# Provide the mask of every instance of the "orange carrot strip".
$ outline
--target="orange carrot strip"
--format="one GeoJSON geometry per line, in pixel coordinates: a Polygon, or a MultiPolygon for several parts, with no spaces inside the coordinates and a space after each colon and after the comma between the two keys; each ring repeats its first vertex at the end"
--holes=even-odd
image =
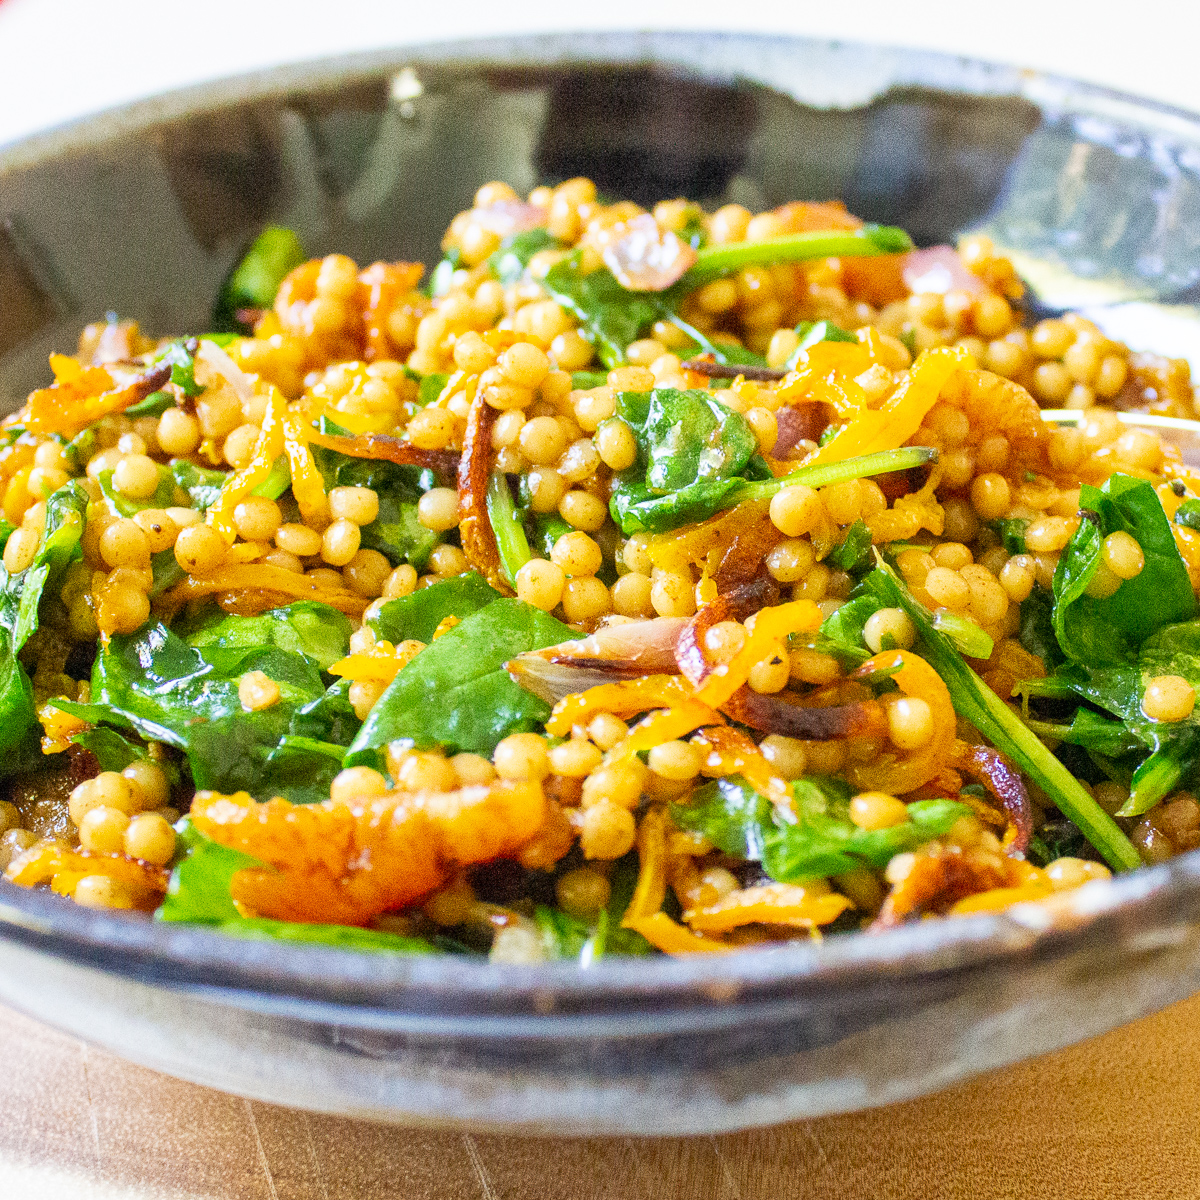
{"type": "Polygon", "coordinates": [[[899,666],[891,678],[905,694],[923,699],[929,704],[933,720],[933,735],[925,746],[902,758],[890,753],[883,753],[870,762],[852,764],[846,771],[848,778],[860,790],[889,792],[894,795],[901,795],[922,786],[949,766],[954,753],[956,734],[956,717],[947,687],[933,667],[909,650],[889,650],[876,655],[863,664],[850,678],[863,677],[899,666]]]}
{"type": "Polygon", "coordinates": [[[369,602],[362,597],[347,590],[332,590],[306,576],[267,564],[221,566],[207,577],[188,577],[163,597],[167,607],[176,607],[192,599],[221,592],[240,590],[258,590],[274,592],[300,599],[310,599],[323,602],[349,615],[360,616],[369,602]]]}
{"type": "Polygon", "coordinates": [[[237,535],[233,514],[237,505],[267,479],[276,460],[284,452],[284,439],[283,418],[288,404],[279,389],[272,385],[252,459],[244,468],[229,476],[222,486],[217,502],[208,510],[207,521],[231,546],[237,535]]]}
{"type": "Polygon", "coordinates": [[[691,686],[677,675],[649,675],[634,679],[600,685],[564,697],[555,707],[546,725],[547,732],[554,736],[567,736],[574,725],[587,723],[601,711],[629,715],[679,704],[694,698],[691,686]]]}
{"type": "Polygon", "coordinates": [[[674,921],[664,913],[659,912],[650,916],[622,924],[638,933],[659,950],[672,955],[698,954],[721,954],[733,952],[736,948],[712,939],[702,937],[674,921]]]}
{"type": "Polygon", "coordinates": [[[859,418],[850,422],[807,461],[806,465],[843,460],[904,445],[919,429],[924,418],[937,401],[942,390],[957,370],[973,367],[974,360],[968,351],[959,347],[941,347],[922,352],[892,396],[877,410],[863,410],[859,418]]]}
{"type": "Polygon", "coordinates": [[[755,923],[780,924],[809,928],[830,923],[853,905],[847,897],[836,893],[813,895],[811,889],[793,885],[775,883],[742,889],[725,896],[715,904],[683,912],[683,919],[696,932],[725,932],[743,925],[755,923]]]}

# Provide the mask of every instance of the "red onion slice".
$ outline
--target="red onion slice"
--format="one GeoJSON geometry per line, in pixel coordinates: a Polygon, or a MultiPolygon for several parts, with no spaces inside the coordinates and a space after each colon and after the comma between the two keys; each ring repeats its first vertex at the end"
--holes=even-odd
{"type": "Polygon", "coordinates": [[[500,200],[481,208],[473,209],[471,215],[473,222],[503,237],[522,232],[544,225],[547,219],[547,209],[514,200],[500,200]]]}
{"type": "Polygon", "coordinates": [[[982,294],[987,290],[983,282],[966,268],[957,252],[950,246],[943,245],[910,252],[905,257],[902,273],[905,284],[913,294],[930,293],[945,294],[953,290],[965,291],[973,295],[982,294]]]}
{"type": "Polygon", "coordinates": [[[674,284],[696,262],[696,251],[672,232],[661,230],[651,214],[641,214],[618,226],[619,236],[603,248],[603,259],[623,288],[636,291],[662,291],[674,284]]]}

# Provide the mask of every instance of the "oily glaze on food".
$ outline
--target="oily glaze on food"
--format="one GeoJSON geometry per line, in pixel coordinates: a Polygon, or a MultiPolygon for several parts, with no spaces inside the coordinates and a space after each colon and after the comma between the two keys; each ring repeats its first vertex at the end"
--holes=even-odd
{"type": "Polygon", "coordinates": [[[52,356],[54,379],[5,422],[0,464],[5,538],[0,610],[6,787],[0,855],[8,879],[100,907],[136,908],[246,936],[313,940],[377,951],[486,953],[508,962],[654,952],[703,953],[1034,901],[1200,845],[1200,806],[1188,791],[1200,763],[1194,688],[1200,683],[1200,483],[1156,435],[1122,424],[1121,409],[1193,417],[1197,401],[1186,365],[1121,346],[1080,316],[1025,323],[1020,280],[984,237],[918,252],[901,231],[864,225],[836,203],[791,203],[771,212],[601,202],[588,179],[517,197],[505,183],[486,184],[452,223],[426,288],[420,265],[304,258],[287,230],[266,229],[221,290],[212,333],[158,342],[123,320],[88,327],[75,356],[52,356]]]}

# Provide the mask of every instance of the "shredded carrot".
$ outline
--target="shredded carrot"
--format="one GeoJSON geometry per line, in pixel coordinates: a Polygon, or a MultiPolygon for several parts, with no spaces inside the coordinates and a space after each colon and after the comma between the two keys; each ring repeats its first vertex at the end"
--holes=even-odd
{"type": "Polygon", "coordinates": [[[696,932],[723,932],[751,923],[782,924],[809,928],[830,923],[853,905],[847,897],[837,893],[813,894],[813,889],[794,885],[776,883],[736,890],[714,904],[683,912],[683,919],[696,932]]]}
{"type": "Polygon", "coordinates": [[[656,710],[632,729],[628,736],[610,750],[606,756],[607,761],[612,761],[652,749],[656,746],[678,739],[703,726],[723,722],[723,717],[714,710],[694,699],[683,699],[668,708],[656,710]]]}
{"type": "Polygon", "coordinates": [[[924,699],[931,709],[933,731],[930,741],[923,747],[904,757],[882,753],[869,762],[853,764],[846,769],[847,778],[862,791],[884,791],[896,795],[902,795],[922,786],[950,765],[954,753],[956,734],[956,717],[946,684],[929,664],[909,650],[889,650],[876,655],[864,663],[851,677],[867,677],[875,673],[899,667],[890,677],[904,694],[924,699]]]}
{"type": "Polygon", "coordinates": [[[631,922],[651,916],[660,910],[666,896],[666,823],[664,814],[658,809],[651,809],[644,817],[638,832],[637,845],[639,857],[639,874],[622,922],[624,927],[632,927],[631,922]]]}
{"type": "Polygon", "coordinates": [[[102,367],[83,367],[76,359],[59,354],[51,354],[50,363],[56,382],[48,388],[35,390],[29,397],[24,412],[24,422],[31,432],[42,435],[59,434],[72,436],[103,416],[123,411],[169,381],[171,368],[168,364],[152,368],[122,387],[117,387],[110,373],[102,367]]]}
{"type": "MultiPolygon", "coordinates": [[[[575,725],[586,724],[600,712],[609,712],[627,716],[657,708],[669,708],[694,698],[691,686],[678,676],[660,674],[600,685],[564,697],[555,707],[545,727],[550,736],[567,736],[575,725]]],[[[717,724],[722,720],[714,713],[717,724]]]]}
{"type": "Polygon", "coordinates": [[[1054,889],[1049,878],[1044,871],[1030,866],[1030,870],[1037,873],[1007,887],[992,888],[966,897],[957,901],[949,910],[949,915],[967,915],[980,912],[998,911],[1017,903],[1044,899],[1053,893],[1054,889]]]}
{"type": "Polygon", "coordinates": [[[723,775],[740,774],[760,793],[769,797],[777,807],[792,811],[792,794],[787,784],[771,767],[751,738],[743,732],[725,727],[703,729],[696,741],[707,750],[706,767],[723,775]]]}
{"type": "Polygon", "coordinates": [[[696,693],[696,699],[717,710],[746,682],[753,667],[793,634],[818,629],[824,617],[816,604],[808,600],[800,600],[777,606],[761,609],[754,618],[753,629],[742,648],[729,663],[718,666],[708,676],[703,685],[696,693]]]}
{"type": "Polygon", "coordinates": [[[328,505],[322,477],[318,470],[308,445],[309,421],[303,406],[298,405],[290,407],[283,417],[284,448],[290,464],[292,492],[297,502],[304,523],[322,528],[328,519],[328,505]]]}
{"type": "Polygon", "coordinates": [[[917,432],[924,418],[938,400],[940,392],[957,370],[973,367],[974,361],[969,352],[959,347],[941,347],[922,352],[894,393],[878,410],[863,409],[857,419],[852,420],[807,461],[806,465],[838,461],[902,446],[917,432]]]}
{"type": "Polygon", "coordinates": [[[716,940],[702,937],[676,922],[661,911],[650,916],[622,924],[638,933],[659,950],[671,955],[700,954],[721,954],[733,952],[735,948],[716,940]]]}
{"type": "Polygon", "coordinates": [[[398,647],[387,641],[379,641],[367,651],[345,657],[328,668],[330,674],[353,680],[371,679],[388,682],[419,653],[419,644],[410,642],[402,644],[398,647]]]}
{"type": "Polygon", "coordinates": [[[287,407],[287,402],[277,387],[271,385],[259,435],[256,442],[252,459],[249,464],[229,477],[222,486],[217,502],[209,508],[206,522],[232,546],[237,535],[234,519],[235,508],[267,479],[277,458],[284,453],[285,439],[283,420],[287,407]]]}
{"type": "Polygon", "coordinates": [[[163,597],[166,608],[177,607],[195,598],[228,591],[259,590],[278,593],[299,599],[311,599],[325,603],[349,615],[360,616],[369,602],[355,593],[342,589],[330,589],[308,577],[270,564],[254,563],[220,567],[208,577],[188,577],[163,597]]]}

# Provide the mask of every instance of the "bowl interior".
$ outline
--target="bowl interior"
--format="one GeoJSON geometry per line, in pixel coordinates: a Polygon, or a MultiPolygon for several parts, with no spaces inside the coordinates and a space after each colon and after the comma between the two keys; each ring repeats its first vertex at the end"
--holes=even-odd
{"type": "MultiPolygon", "coordinates": [[[[792,199],[840,199],[864,218],[905,226],[922,245],[951,242],[964,230],[986,230],[1029,279],[1035,308],[1083,307],[1102,327],[1140,347],[1200,361],[1200,118],[1034,73],[910,51],[751,36],[607,34],[426,46],[285,69],[164,97],[0,150],[0,406],[10,410],[46,377],[46,354],[73,346],[80,326],[113,310],[157,334],[204,329],[214,293],[246,242],[268,221],[293,226],[312,255],[339,249],[359,259],[438,260],[441,232],[484,180],[504,179],[521,191],[576,175],[590,175],[604,193],[649,202],[683,193],[711,207],[734,201],[758,211],[792,199]]],[[[177,978],[185,960],[226,980],[293,987],[317,955],[329,986],[369,989],[423,985],[494,990],[501,976],[454,965],[351,964],[348,955],[283,947],[218,946],[207,934],[103,918],[0,883],[0,918],[9,933],[113,966],[177,978]]],[[[589,978],[635,993],[667,984],[706,996],[714,979],[740,978],[747,987],[862,968],[937,969],[1029,947],[1045,931],[1005,918],[984,918],[947,928],[924,927],[849,945],[742,954],[725,964],[605,964],[589,978]]],[[[1140,905],[1194,897],[1194,869],[1185,861],[1112,887],[1089,911],[1150,920],[1140,905]]],[[[539,990],[592,987],[555,972],[522,976],[529,1005],[539,990]]]]}

